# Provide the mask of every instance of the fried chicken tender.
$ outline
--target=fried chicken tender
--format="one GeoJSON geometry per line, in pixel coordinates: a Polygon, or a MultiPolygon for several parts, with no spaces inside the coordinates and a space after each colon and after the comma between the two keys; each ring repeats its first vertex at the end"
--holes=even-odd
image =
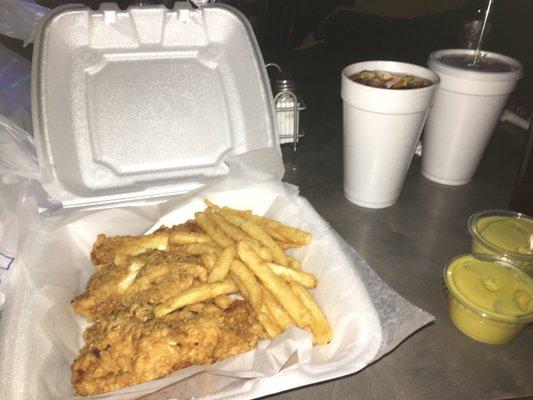
{"type": "Polygon", "coordinates": [[[177,311],[161,318],[154,318],[150,307],[133,306],[126,310],[119,311],[99,320],[85,331],[84,336],[86,343],[72,366],[72,381],[77,395],[91,395],[110,391],[166,376],[177,370],[193,365],[203,365],[248,351],[256,347],[257,341],[265,334],[248,302],[236,299],[225,311],[210,302],[188,310],[177,311]]]}
{"type": "Polygon", "coordinates": [[[114,261],[116,256],[125,256],[141,254],[150,249],[167,250],[169,238],[174,232],[181,231],[187,231],[197,233],[203,233],[200,227],[193,221],[187,221],[186,223],[174,226],[172,228],[162,227],[151,234],[138,236],[119,236],[109,237],[103,234],[99,234],[93,246],[91,257],[92,263],[96,266],[108,264],[114,261]]]}
{"type": "Polygon", "coordinates": [[[150,250],[136,256],[129,256],[126,263],[122,265],[117,265],[110,263],[100,267],[88,281],[85,292],[73,301],[74,311],[92,321],[107,315],[120,309],[127,308],[133,304],[146,305],[152,305],[161,303],[182,292],[198,282],[206,282],[208,272],[198,257],[184,257],[177,254],[154,250],[150,250]]]}

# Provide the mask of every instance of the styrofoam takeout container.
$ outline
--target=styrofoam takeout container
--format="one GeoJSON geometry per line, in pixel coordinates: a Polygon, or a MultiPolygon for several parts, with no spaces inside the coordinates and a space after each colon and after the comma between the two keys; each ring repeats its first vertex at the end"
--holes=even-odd
{"type": "Polygon", "coordinates": [[[246,206],[296,225],[314,232],[314,243],[297,254],[322,283],[314,292],[337,333],[329,345],[313,347],[309,333],[294,328],[284,334],[293,340],[265,341],[258,350],[205,367],[191,367],[164,378],[96,397],[129,400],[152,393],[147,399],[178,398],[253,398],[354,373],[399,345],[406,337],[434,319],[392,291],[291,186],[281,183],[283,164],[275,130],[274,108],[266,74],[251,27],[240,13],[224,5],[209,5],[196,9],[179,2],[171,11],[161,6],[133,7],[123,11],[108,3],[96,11],[76,5],[57,9],[43,19],[35,41],[32,80],[32,109],[43,186],[62,207],[74,210],[66,215],[38,216],[33,196],[27,211],[31,226],[21,233],[17,259],[14,299],[4,310],[0,332],[0,367],[11,372],[0,377],[0,392],[11,398],[71,398],[70,365],[82,342],[83,323],[74,316],[70,302],[83,288],[92,271],[88,254],[96,233],[117,234],[141,234],[162,215],[168,225],[190,218],[206,196],[225,205],[230,198],[234,207],[246,206]],[[88,212],[77,211],[94,208],[107,209],[88,212]]]}
{"type": "Polygon", "coordinates": [[[344,191],[347,198],[355,204],[370,208],[383,208],[393,205],[398,198],[423,127],[432,104],[439,79],[437,75],[426,68],[411,64],[389,61],[369,61],[349,65],[342,71],[341,94],[343,101],[344,165],[344,191]],[[364,70],[379,70],[397,73],[410,74],[430,80],[434,84],[422,88],[397,90],[373,87],[351,81],[350,76],[364,70]]]}
{"type": "Polygon", "coordinates": [[[80,5],[58,8],[44,22],[35,41],[32,76],[33,123],[43,187],[65,208],[96,207],[154,198],[165,198],[213,183],[227,176],[231,157],[266,147],[278,148],[272,97],[265,68],[252,30],[244,16],[225,6],[205,6],[202,13],[197,12],[187,3],[177,3],[173,11],[163,7],[133,7],[121,11],[116,4],[106,3],[97,12],[80,5]]]}
{"type": "Polygon", "coordinates": [[[441,61],[442,57],[449,55],[473,55],[476,50],[457,49],[438,50],[430,54],[427,67],[439,75],[441,81],[433,108],[429,114],[423,137],[422,173],[429,179],[442,184],[451,185],[460,185],[468,183],[474,175],[510,95],[514,90],[523,73],[523,65],[515,59],[500,54],[482,51],[485,55],[515,67],[514,71],[500,72],[487,72],[475,71],[449,65],[441,61]]]}

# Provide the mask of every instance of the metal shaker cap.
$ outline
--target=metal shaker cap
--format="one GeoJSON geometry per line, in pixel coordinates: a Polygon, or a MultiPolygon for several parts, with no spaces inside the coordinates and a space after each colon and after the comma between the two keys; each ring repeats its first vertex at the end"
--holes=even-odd
{"type": "Polygon", "coordinates": [[[289,72],[284,71],[280,71],[274,78],[272,81],[272,85],[275,92],[290,91],[294,91],[297,89],[297,85],[292,76],[289,72]]]}

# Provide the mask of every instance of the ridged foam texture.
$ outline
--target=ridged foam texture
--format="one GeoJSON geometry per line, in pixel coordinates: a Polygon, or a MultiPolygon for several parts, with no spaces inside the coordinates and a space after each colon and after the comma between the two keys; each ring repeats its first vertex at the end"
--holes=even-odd
{"type": "Polygon", "coordinates": [[[274,123],[272,98],[262,58],[249,23],[236,10],[220,5],[193,9],[186,3],[178,3],[172,11],[162,6],[134,7],[122,11],[112,4],[104,4],[97,12],[81,6],[66,6],[55,11],[42,21],[35,45],[32,78],[32,103],[35,134],[43,185],[48,192],[66,208],[122,202],[134,199],[164,197],[186,192],[221,179],[228,174],[226,158],[254,150],[277,145],[274,123]]]}

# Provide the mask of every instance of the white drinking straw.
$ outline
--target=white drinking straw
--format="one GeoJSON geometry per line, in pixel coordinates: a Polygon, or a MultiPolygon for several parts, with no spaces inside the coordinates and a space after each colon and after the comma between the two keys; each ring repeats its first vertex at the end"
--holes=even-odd
{"type": "Polygon", "coordinates": [[[481,58],[481,48],[484,37],[486,31],[486,27],[494,0],[488,0],[487,8],[486,9],[483,23],[476,49],[474,59],[471,65],[477,65],[479,62],[481,58]]]}

